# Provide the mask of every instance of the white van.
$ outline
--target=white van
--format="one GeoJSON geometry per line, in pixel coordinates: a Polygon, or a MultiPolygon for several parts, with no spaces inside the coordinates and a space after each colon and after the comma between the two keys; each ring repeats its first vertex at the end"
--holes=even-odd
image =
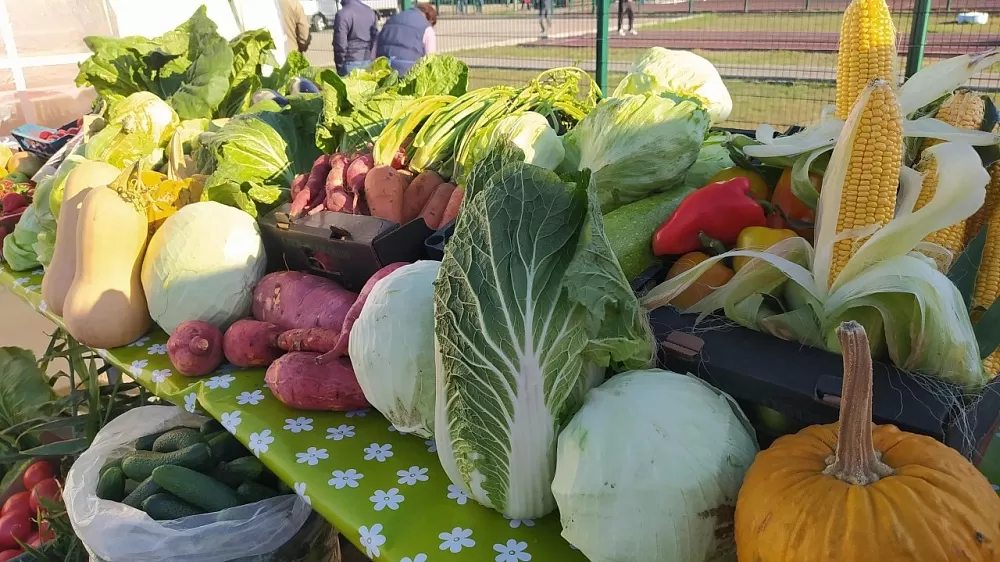
{"type": "MultiPolygon", "coordinates": [[[[309,18],[314,31],[322,31],[332,26],[336,14],[339,8],[339,0],[301,0],[306,16],[309,18]]],[[[361,0],[367,5],[373,9],[379,17],[387,17],[399,12],[398,0],[361,0]]]]}

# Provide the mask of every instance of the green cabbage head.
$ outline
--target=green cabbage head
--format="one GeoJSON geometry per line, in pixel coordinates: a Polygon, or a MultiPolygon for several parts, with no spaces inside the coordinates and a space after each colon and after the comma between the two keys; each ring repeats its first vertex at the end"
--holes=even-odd
{"type": "Polygon", "coordinates": [[[633,62],[629,72],[615,90],[613,97],[630,94],[667,92],[680,95],[692,95],[700,98],[708,109],[713,123],[718,123],[727,119],[732,110],[732,99],[719,73],[712,63],[699,55],[686,51],[671,50],[660,47],[652,47],[633,62]]]}
{"type": "Polygon", "coordinates": [[[90,160],[105,161],[123,170],[138,160],[145,159],[151,166],[163,159],[163,149],[180,120],[169,104],[150,92],[137,92],[113,104],[106,115],[107,125],[85,144],[85,157],[90,160]]]}

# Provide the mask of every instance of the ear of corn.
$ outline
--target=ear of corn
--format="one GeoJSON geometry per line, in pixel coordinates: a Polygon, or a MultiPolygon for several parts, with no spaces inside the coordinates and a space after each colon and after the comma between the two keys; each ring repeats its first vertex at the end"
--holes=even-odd
{"type": "MultiPolygon", "coordinates": [[[[973,315],[978,316],[982,310],[991,307],[1000,294],[1000,207],[995,207],[987,220],[987,237],[978,271],[972,299],[973,315]]],[[[992,380],[1000,371],[1000,348],[984,359],[984,366],[987,374],[992,380]]]]}
{"type": "MultiPolygon", "coordinates": [[[[936,114],[935,118],[945,123],[961,129],[974,130],[979,130],[985,116],[986,106],[984,101],[980,95],[967,89],[958,89],[941,105],[936,114]]],[[[920,147],[922,151],[943,141],[938,139],[926,138],[920,147]]]]}
{"type": "Polygon", "coordinates": [[[986,195],[984,204],[977,212],[967,219],[965,230],[965,244],[968,244],[980,231],[984,227],[1000,204],[1000,160],[991,164],[988,168],[990,176],[990,181],[986,187],[986,195]]]}
{"type": "MultiPolygon", "coordinates": [[[[890,84],[884,83],[873,89],[866,105],[861,112],[843,184],[837,222],[836,233],[859,229],[876,225],[883,226],[893,219],[903,151],[902,113],[894,90],[890,84]]],[[[835,242],[832,255],[829,280],[831,286],[863,240],[849,238],[835,242]]]]}
{"type": "Polygon", "coordinates": [[[897,54],[895,30],[890,11],[884,0],[852,0],[842,19],[837,67],[836,96],[836,118],[845,120],[858,97],[873,79],[883,79],[895,85],[896,81],[895,67],[897,54]]]}
{"type": "MultiPolygon", "coordinates": [[[[924,174],[921,191],[914,206],[914,212],[928,204],[934,197],[939,180],[937,158],[928,153],[922,156],[915,169],[924,174]]],[[[924,240],[941,246],[950,251],[955,258],[960,254],[965,245],[965,236],[966,222],[962,221],[958,223],[930,234],[924,240]]]]}

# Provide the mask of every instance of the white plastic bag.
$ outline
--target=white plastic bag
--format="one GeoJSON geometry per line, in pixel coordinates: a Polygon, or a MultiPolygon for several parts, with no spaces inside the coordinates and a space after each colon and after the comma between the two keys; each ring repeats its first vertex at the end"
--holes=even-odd
{"type": "Polygon", "coordinates": [[[206,419],[172,406],[145,406],[130,411],[113,420],[99,432],[90,448],[80,455],[67,476],[63,497],[73,528],[93,558],[109,562],[226,562],[273,552],[294,536],[310,515],[311,508],[296,495],[282,496],[218,512],[192,516],[170,521],[155,521],[142,511],[117,502],[96,498],[96,488],[100,469],[107,460],[120,457],[132,448],[132,442],[139,437],[181,425],[197,427],[206,419]]]}

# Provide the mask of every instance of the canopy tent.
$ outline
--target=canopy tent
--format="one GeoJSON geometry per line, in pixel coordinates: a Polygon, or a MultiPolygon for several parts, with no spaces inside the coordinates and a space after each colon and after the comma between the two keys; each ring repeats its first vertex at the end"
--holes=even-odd
{"type": "Polygon", "coordinates": [[[87,112],[95,97],[93,89],[76,87],[77,65],[91,54],[84,44],[84,37],[95,35],[123,37],[133,35],[155,37],[173,28],[190,17],[200,5],[206,5],[208,15],[218,26],[220,35],[230,39],[245,29],[265,28],[271,33],[277,46],[275,57],[280,62],[285,61],[284,36],[276,0],[121,0],[0,0],[0,135],[24,123],[36,123],[55,127],[70,121],[87,112]]]}

